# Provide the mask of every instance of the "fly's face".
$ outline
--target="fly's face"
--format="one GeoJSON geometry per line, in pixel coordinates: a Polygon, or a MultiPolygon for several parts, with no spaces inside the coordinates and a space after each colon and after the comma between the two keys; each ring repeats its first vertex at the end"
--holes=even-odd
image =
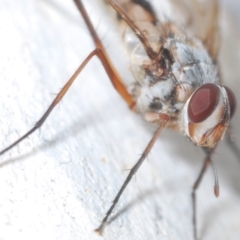
{"type": "Polygon", "coordinates": [[[220,85],[210,84],[205,84],[198,88],[191,96],[186,103],[183,109],[181,121],[182,127],[182,131],[197,145],[203,147],[214,148],[218,141],[222,139],[227,128],[230,120],[234,113],[236,108],[236,99],[233,93],[229,88],[220,85]]]}

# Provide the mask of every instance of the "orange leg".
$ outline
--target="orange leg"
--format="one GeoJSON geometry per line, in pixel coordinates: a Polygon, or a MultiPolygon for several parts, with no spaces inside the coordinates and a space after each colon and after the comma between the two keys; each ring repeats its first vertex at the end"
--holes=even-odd
{"type": "Polygon", "coordinates": [[[76,71],[63,87],[57,95],[49,107],[43,115],[31,129],[25,134],[17,140],[7,147],[0,152],[0,156],[15,146],[26,138],[36,130],[41,127],[50,114],[54,108],[61,100],[65,95],[77,77],[92,58],[93,56],[97,56],[100,60],[108,76],[114,87],[126,102],[131,109],[135,106],[135,102],[132,97],[127,91],[125,87],[121,81],[120,77],[117,72],[112,65],[110,61],[96,32],[93,27],[91,22],[81,2],[74,0],[85,21],[90,32],[93,38],[94,42],[96,46],[96,49],[92,51],[82,63],[76,71]]]}

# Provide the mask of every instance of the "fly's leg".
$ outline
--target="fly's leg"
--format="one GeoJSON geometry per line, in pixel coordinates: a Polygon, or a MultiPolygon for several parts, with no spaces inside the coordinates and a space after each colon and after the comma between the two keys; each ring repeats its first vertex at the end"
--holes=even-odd
{"type": "Polygon", "coordinates": [[[81,0],[74,0],[75,3],[88,28],[96,47],[96,51],[98,48],[99,53],[98,57],[99,57],[107,73],[114,87],[127,103],[132,110],[135,105],[135,103],[131,96],[127,91],[121,80],[121,79],[119,75],[112,64],[111,63],[107,54],[104,49],[103,45],[92,24],[84,7],[81,0]]]}
{"type": "Polygon", "coordinates": [[[219,195],[219,185],[217,172],[215,167],[211,159],[211,156],[213,152],[213,149],[204,149],[204,150],[207,154],[206,159],[205,157],[204,163],[200,172],[192,188],[192,195],[191,193],[192,199],[192,206],[193,216],[192,214],[193,231],[194,239],[197,240],[197,229],[196,210],[196,192],[206,171],[210,163],[212,165],[214,172],[215,182],[214,189],[214,193],[217,198],[219,195]]]}
{"type": "Polygon", "coordinates": [[[228,127],[229,131],[226,135],[226,140],[228,145],[234,153],[239,160],[240,160],[240,150],[236,144],[232,136],[231,137],[232,127],[231,125],[228,127]]]}
{"type": "Polygon", "coordinates": [[[97,56],[101,62],[110,80],[114,87],[117,91],[122,97],[131,109],[135,106],[135,102],[132,97],[127,91],[121,80],[121,79],[117,72],[112,65],[107,55],[99,38],[96,33],[90,20],[81,2],[82,1],[75,1],[84,19],[96,45],[96,49],[91,52],[68,81],[57,95],[47,110],[43,115],[31,129],[25,134],[17,140],[7,147],[0,152],[0,156],[18,144],[30,135],[39,128],[40,128],[45,121],[48,117],[54,108],[62,99],[77,77],[92,58],[93,56],[97,56]]]}
{"type": "Polygon", "coordinates": [[[116,196],[113,201],[112,204],[107,212],[98,229],[94,230],[101,235],[107,223],[108,219],[121,196],[128,184],[141,165],[148,155],[161,132],[169,120],[169,116],[164,114],[157,114],[156,112],[156,115],[158,115],[159,125],[158,129],[156,131],[143,152],[141,156],[133,167],[130,171],[126,179],[122,185],[116,196]]]}
{"type": "MultiPolygon", "coordinates": [[[[150,59],[157,61],[161,60],[161,56],[159,56],[159,53],[155,52],[152,48],[150,44],[147,39],[143,33],[137,26],[128,16],[120,6],[113,0],[107,0],[107,1],[116,11],[121,17],[128,25],[132,30],[141,42],[142,43],[145,50],[150,59]]],[[[78,1],[76,0],[75,0],[73,1],[78,1]]]]}
{"type": "Polygon", "coordinates": [[[196,190],[197,190],[199,186],[203,176],[206,170],[210,163],[210,159],[207,157],[204,162],[203,166],[197,179],[193,186],[192,191],[192,208],[193,214],[192,219],[194,235],[194,239],[197,240],[197,229],[196,212],[196,190]]]}

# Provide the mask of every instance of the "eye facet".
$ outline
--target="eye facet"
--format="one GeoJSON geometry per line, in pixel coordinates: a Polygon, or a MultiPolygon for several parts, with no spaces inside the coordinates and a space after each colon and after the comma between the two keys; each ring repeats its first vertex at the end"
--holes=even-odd
{"type": "Polygon", "coordinates": [[[224,87],[227,93],[228,97],[228,99],[230,107],[230,118],[232,118],[236,110],[237,104],[236,98],[232,90],[229,88],[225,86],[224,87]]]}
{"type": "Polygon", "coordinates": [[[190,100],[188,108],[188,116],[190,121],[194,123],[198,123],[203,121],[211,115],[213,111],[214,111],[219,99],[220,90],[219,89],[216,85],[209,83],[203,85],[196,90],[190,100]]]}

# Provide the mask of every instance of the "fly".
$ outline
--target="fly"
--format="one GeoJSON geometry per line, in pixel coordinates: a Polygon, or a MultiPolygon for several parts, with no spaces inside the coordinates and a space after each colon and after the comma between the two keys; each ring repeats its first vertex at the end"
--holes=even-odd
{"type": "MultiPolygon", "coordinates": [[[[142,0],[107,1],[116,12],[121,26],[123,38],[131,60],[131,69],[135,81],[130,92],[112,64],[93,26],[83,5],[80,0],[74,0],[88,28],[96,47],[87,57],[57,95],[45,113],[27,133],[0,152],[1,155],[8,151],[41,127],[52,111],[65,95],[77,77],[94,56],[99,58],[113,86],[131,110],[141,114],[147,122],[155,124],[157,129],[153,136],[146,146],[140,158],[131,170],[108,210],[99,227],[96,231],[102,233],[115,207],[131,179],[145,160],[163,129],[167,127],[182,133],[196,145],[202,148],[206,154],[202,169],[193,187],[192,195],[194,239],[197,239],[196,219],[196,191],[208,166],[212,165],[215,175],[214,193],[217,198],[219,194],[219,186],[217,173],[211,158],[217,144],[224,136],[236,108],[236,101],[233,93],[228,87],[221,85],[217,64],[218,42],[217,30],[218,14],[218,1],[204,2],[208,9],[208,14],[204,15],[209,24],[203,28],[199,27],[197,23],[203,16],[200,10],[203,4],[197,1],[187,2],[182,3],[191,5],[191,11],[187,12],[185,19],[178,22],[163,13],[158,17],[154,7],[148,1],[142,0]]],[[[169,1],[170,5],[176,10],[178,3],[174,1],[169,1]]]]}

